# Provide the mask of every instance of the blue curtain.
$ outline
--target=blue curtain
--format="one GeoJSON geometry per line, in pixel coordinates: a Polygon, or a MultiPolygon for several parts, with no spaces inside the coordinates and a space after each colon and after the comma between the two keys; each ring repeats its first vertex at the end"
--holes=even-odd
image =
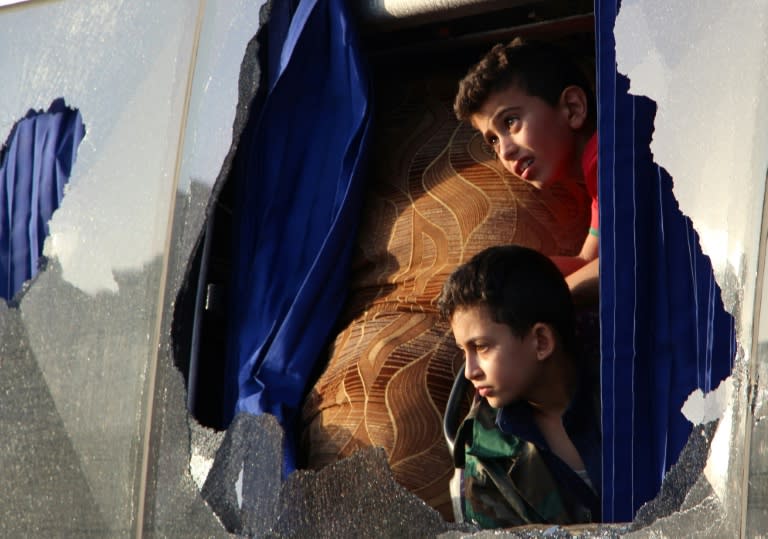
{"type": "Polygon", "coordinates": [[[46,113],[30,110],[24,118],[16,123],[5,145],[0,162],[0,210],[0,296],[7,300],[12,299],[26,281],[36,275],[44,241],[48,233],[48,223],[53,213],[59,206],[75,160],[78,147],[86,133],[80,113],[67,107],[62,99],[56,99],[46,113]]]}
{"type": "Polygon", "coordinates": [[[352,21],[344,0],[273,1],[269,20],[259,33],[262,74],[261,90],[241,139],[231,181],[235,182],[234,247],[225,416],[241,412],[274,414],[287,432],[285,473],[295,468],[295,441],[297,416],[308,386],[326,355],[334,324],[346,297],[348,268],[362,197],[364,151],[369,131],[369,82],[360,56],[352,21]]]}
{"type": "Polygon", "coordinates": [[[693,427],[679,410],[692,390],[710,391],[730,374],[736,349],[733,318],[723,309],[719,288],[714,279],[710,260],[703,254],[690,220],[682,214],[672,192],[673,179],[653,162],[649,147],[656,109],[654,101],[628,94],[628,80],[616,72],[613,27],[620,3],[616,0],[597,0],[596,5],[599,117],[599,191],[601,207],[601,330],[603,430],[603,516],[606,521],[632,521],[636,510],[658,493],[664,473],[675,463],[693,427]]]}

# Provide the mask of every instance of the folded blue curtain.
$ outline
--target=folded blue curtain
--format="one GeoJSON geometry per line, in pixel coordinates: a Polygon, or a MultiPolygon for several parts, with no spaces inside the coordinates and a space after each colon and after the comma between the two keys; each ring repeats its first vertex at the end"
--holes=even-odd
{"type": "Polygon", "coordinates": [[[68,182],[76,156],[78,147],[86,132],[79,111],[68,108],[62,99],[56,99],[46,112],[29,111],[26,116],[15,124],[5,145],[0,162],[0,269],[0,296],[6,300],[12,299],[25,282],[37,274],[44,241],[48,234],[48,223],[54,211],[58,208],[64,194],[64,186],[68,182]]]}
{"type": "Polygon", "coordinates": [[[348,268],[362,200],[364,151],[369,133],[369,83],[360,54],[353,25],[344,0],[273,1],[269,20],[260,32],[261,86],[239,146],[230,182],[235,182],[234,245],[225,415],[229,421],[238,412],[275,414],[287,433],[285,473],[295,468],[295,439],[298,414],[309,384],[324,361],[337,317],[345,300],[349,275],[348,268]]]}
{"type": "Polygon", "coordinates": [[[733,319],[724,309],[709,257],[703,254],[691,222],[681,212],[672,192],[673,180],[665,170],[654,163],[649,147],[657,105],[647,98],[628,95],[628,80],[616,71],[613,29],[620,2],[616,0],[597,0],[596,6],[599,129],[599,183],[601,236],[600,240],[603,457],[603,514],[605,521],[631,521],[637,509],[658,494],[663,476],[676,461],[693,427],[679,411],[689,394],[697,388],[709,392],[730,374],[736,349],[733,319]]]}

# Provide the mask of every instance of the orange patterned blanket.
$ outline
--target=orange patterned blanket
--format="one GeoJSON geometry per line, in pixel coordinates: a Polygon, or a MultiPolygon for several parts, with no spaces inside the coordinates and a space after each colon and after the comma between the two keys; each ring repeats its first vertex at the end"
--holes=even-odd
{"type": "Polygon", "coordinates": [[[317,468],[352,454],[358,447],[382,446],[397,480],[451,520],[452,516],[448,485],[454,469],[442,434],[442,417],[453,379],[462,361],[447,324],[439,320],[435,304],[444,280],[455,267],[490,245],[514,243],[530,246],[550,255],[577,253],[588,229],[589,199],[583,185],[565,181],[543,193],[504,172],[475,131],[455,119],[450,108],[458,77],[394,85],[380,89],[370,185],[358,238],[351,289],[340,330],[330,350],[328,364],[305,402],[303,442],[308,466],[317,468]]]}

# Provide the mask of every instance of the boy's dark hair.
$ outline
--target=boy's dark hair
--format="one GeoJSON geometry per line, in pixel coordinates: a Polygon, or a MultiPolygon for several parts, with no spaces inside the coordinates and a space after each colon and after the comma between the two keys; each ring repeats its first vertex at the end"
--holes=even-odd
{"type": "Polygon", "coordinates": [[[539,97],[551,105],[556,107],[562,92],[566,87],[574,85],[583,89],[587,97],[588,113],[588,126],[593,129],[595,122],[595,93],[585,74],[574,59],[564,50],[552,44],[518,38],[506,44],[497,44],[476,64],[471,68],[459,83],[459,89],[454,102],[454,112],[459,120],[466,121],[481,108],[490,95],[494,92],[515,86],[529,95],[539,97]]]}
{"type": "Polygon", "coordinates": [[[557,266],[546,256],[532,249],[516,245],[488,247],[456,269],[445,282],[438,300],[438,308],[442,317],[449,322],[457,309],[486,305],[489,309],[494,322],[506,324],[517,337],[524,337],[536,322],[550,324],[560,338],[563,347],[567,353],[574,353],[574,308],[569,288],[557,266]]]}

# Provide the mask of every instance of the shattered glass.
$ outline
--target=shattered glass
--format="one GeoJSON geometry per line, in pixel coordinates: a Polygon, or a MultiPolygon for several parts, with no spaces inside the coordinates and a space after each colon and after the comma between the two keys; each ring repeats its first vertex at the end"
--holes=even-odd
{"type": "MultiPolygon", "coordinates": [[[[754,321],[761,317],[759,301],[763,277],[757,274],[766,257],[759,226],[764,217],[765,173],[768,160],[768,133],[759,121],[768,113],[765,80],[766,69],[765,40],[768,11],[762,2],[750,2],[727,6],[711,1],[688,5],[651,0],[623,1],[614,29],[618,70],[631,80],[630,93],[648,96],[658,104],[652,148],[655,161],[673,175],[675,195],[683,212],[690,217],[701,238],[702,249],[711,259],[726,309],[735,317],[738,348],[731,377],[709,394],[693,393],[682,410],[695,427],[688,448],[704,432],[714,431],[704,451],[693,457],[703,469],[675,514],[659,513],[660,518],[632,536],[663,536],[733,537],[757,531],[765,510],[765,483],[758,480],[766,463],[758,442],[763,433],[758,414],[752,428],[750,406],[764,402],[764,378],[755,377],[764,367],[763,347],[752,343],[764,343],[764,333],[755,334],[754,321]],[[744,473],[749,468],[749,497],[745,497],[744,473]],[[742,518],[746,511],[747,529],[742,529],[742,518]],[[757,402],[752,402],[752,388],[756,388],[757,402]],[[753,441],[748,434],[754,428],[753,441]]],[[[665,487],[676,486],[672,471],[665,480],[665,487]]]]}
{"type": "Polygon", "coordinates": [[[749,449],[749,469],[746,487],[741,491],[746,493],[746,537],[756,537],[768,530],[768,424],[766,420],[768,411],[768,289],[765,285],[767,278],[768,266],[766,266],[766,230],[761,230],[761,239],[762,267],[758,275],[759,283],[757,289],[759,321],[755,361],[750,370],[751,379],[750,396],[754,399],[751,405],[751,432],[747,431],[746,444],[749,449]]]}
{"type": "Polygon", "coordinates": [[[765,231],[760,236],[768,152],[768,133],[758,121],[767,114],[765,41],[767,8],[761,2],[743,2],[733,7],[709,0],[693,8],[661,1],[624,0],[616,29],[618,69],[630,77],[633,91],[647,95],[659,103],[653,149],[657,162],[671,172],[682,211],[692,218],[714,267],[727,309],[735,316],[740,349],[732,377],[710,395],[693,395],[684,413],[696,425],[680,460],[668,475],[658,498],[642,508],[632,525],[483,532],[442,521],[436,512],[394,482],[381,452],[371,449],[320,472],[295,472],[284,484],[280,479],[282,433],[272,417],[238,417],[226,433],[198,425],[186,412],[184,379],[173,363],[169,335],[174,303],[203,230],[210,202],[231,164],[231,153],[259,78],[252,39],[263,2],[158,0],[145,2],[104,0],[88,2],[27,2],[0,9],[0,88],[0,133],[5,133],[30,108],[41,109],[60,96],[82,112],[89,128],[46,247],[47,264],[13,307],[0,302],[0,469],[0,536],[72,537],[389,536],[406,537],[710,537],[757,536],[767,528],[768,317],[764,311],[765,231]]]}
{"type": "Polygon", "coordinates": [[[3,505],[0,532],[3,537],[122,537],[134,534],[143,512],[152,385],[154,378],[170,214],[190,71],[193,66],[196,22],[200,16],[198,3],[174,1],[29,2],[0,9],[0,88],[0,132],[5,132],[30,109],[41,110],[59,97],[88,117],[88,128],[60,206],[52,218],[44,252],[48,262],[32,282],[27,283],[16,306],[1,308],[2,449],[3,505]]]}

